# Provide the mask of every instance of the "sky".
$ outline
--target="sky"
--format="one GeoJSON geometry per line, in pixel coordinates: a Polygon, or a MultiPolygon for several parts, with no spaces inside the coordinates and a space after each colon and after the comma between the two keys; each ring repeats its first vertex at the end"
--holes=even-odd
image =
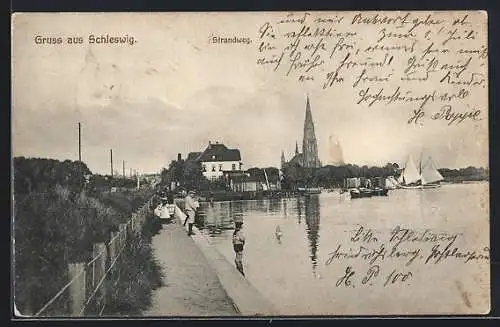
{"type": "Polygon", "coordinates": [[[131,168],[144,173],[158,172],[181,153],[184,158],[189,152],[202,151],[210,142],[220,141],[230,148],[240,148],[244,168],[280,166],[281,150],[289,160],[295,149],[295,141],[301,146],[307,94],[310,99],[321,161],[326,165],[336,158],[330,158],[329,141],[331,137],[341,143],[344,162],[362,165],[384,165],[388,162],[403,163],[410,153],[418,153],[423,149],[440,167],[457,168],[470,166],[487,166],[487,119],[475,124],[466,124],[445,128],[441,125],[407,126],[408,108],[381,108],[352,105],[355,94],[352,88],[338,87],[324,90],[316,83],[305,83],[256,67],[256,45],[214,45],[207,42],[211,35],[256,37],[258,28],[274,14],[128,14],[124,13],[111,16],[91,14],[18,15],[14,18],[12,65],[12,148],[14,156],[37,157],[78,160],[78,121],[82,126],[82,159],[94,173],[109,173],[109,150],[113,149],[114,170],[121,172],[124,160],[127,174],[131,168]],[[88,34],[101,35],[133,36],[137,43],[131,46],[107,45],[36,45],[34,36],[82,36],[86,42],[88,34]]]}

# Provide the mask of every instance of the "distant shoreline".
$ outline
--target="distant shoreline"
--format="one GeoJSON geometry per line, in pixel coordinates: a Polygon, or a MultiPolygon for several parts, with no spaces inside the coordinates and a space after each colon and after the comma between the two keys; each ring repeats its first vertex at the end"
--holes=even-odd
{"type": "MultiPolygon", "coordinates": [[[[200,192],[200,202],[206,203],[215,202],[230,201],[253,200],[279,199],[286,198],[291,198],[299,196],[305,196],[301,192],[288,190],[274,190],[272,191],[246,192],[220,191],[217,191],[210,194],[210,192],[200,192]]],[[[443,180],[442,183],[446,185],[451,184],[472,184],[489,182],[489,179],[477,179],[473,180],[469,179],[454,179],[452,180],[443,180]]],[[[327,191],[333,191],[340,190],[342,187],[334,187],[330,188],[322,188],[327,191]]]]}

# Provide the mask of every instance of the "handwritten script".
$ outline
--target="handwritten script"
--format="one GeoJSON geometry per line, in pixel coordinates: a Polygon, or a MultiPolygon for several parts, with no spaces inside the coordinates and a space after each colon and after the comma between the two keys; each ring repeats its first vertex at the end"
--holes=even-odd
{"type": "Polygon", "coordinates": [[[452,261],[462,264],[477,264],[483,261],[489,263],[489,248],[471,249],[463,246],[460,241],[463,236],[462,234],[443,231],[435,231],[430,229],[418,230],[396,226],[388,232],[383,233],[360,225],[356,230],[351,231],[346,243],[341,243],[332,251],[328,255],[328,259],[324,262],[325,266],[342,264],[346,267],[344,272],[336,281],[336,287],[348,287],[381,285],[385,287],[395,284],[409,284],[417,272],[414,269],[416,265],[420,268],[416,269],[421,272],[434,266],[448,263],[452,261]]]}
{"type": "Polygon", "coordinates": [[[426,12],[390,12],[386,13],[364,12],[340,13],[336,14],[312,12],[298,13],[294,12],[263,23],[258,29],[256,35],[257,56],[256,63],[261,68],[302,83],[311,83],[325,91],[337,88],[346,88],[352,91],[353,105],[371,107],[377,105],[410,108],[406,123],[412,125],[423,125],[425,121],[440,122],[447,126],[459,125],[484,119],[487,108],[479,106],[471,100],[477,95],[487,98],[487,63],[488,51],[486,31],[486,14],[481,12],[430,13],[426,12]]]}

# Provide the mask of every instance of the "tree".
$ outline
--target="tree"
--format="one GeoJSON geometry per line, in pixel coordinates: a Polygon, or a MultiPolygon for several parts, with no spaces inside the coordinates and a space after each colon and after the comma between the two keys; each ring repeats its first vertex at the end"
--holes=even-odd
{"type": "Polygon", "coordinates": [[[13,162],[14,168],[14,190],[15,194],[26,194],[32,192],[45,192],[50,189],[54,188],[58,185],[68,187],[72,193],[77,193],[82,191],[86,182],[85,176],[93,174],[82,161],[72,161],[68,160],[62,161],[52,159],[34,158],[16,157],[13,162]]]}
{"type": "Polygon", "coordinates": [[[266,182],[265,181],[265,176],[263,170],[260,168],[252,167],[254,168],[251,168],[247,169],[247,172],[250,176],[251,177],[257,180],[262,183],[266,182]]]}
{"type": "Polygon", "coordinates": [[[181,159],[177,161],[172,161],[168,168],[169,169],[163,169],[161,173],[161,185],[166,186],[170,186],[172,182],[177,183],[181,186],[188,189],[206,189],[209,182],[203,175],[201,163],[196,161],[186,161],[181,159]]]}
{"type": "Polygon", "coordinates": [[[285,166],[283,172],[283,181],[282,186],[284,189],[288,189],[295,190],[299,186],[305,184],[306,173],[303,167],[296,163],[290,163],[285,166]]]}

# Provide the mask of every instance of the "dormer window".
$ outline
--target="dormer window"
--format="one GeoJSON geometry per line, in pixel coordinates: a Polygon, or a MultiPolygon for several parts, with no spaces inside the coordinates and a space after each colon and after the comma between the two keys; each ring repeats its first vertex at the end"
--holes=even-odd
{"type": "Polygon", "coordinates": [[[216,169],[215,165],[212,165],[212,172],[215,172],[216,170],[216,169]]]}
{"type": "Polygon", "coordinates": [[[219,171],[222,171],[222,164],[219,164],[219,171]]]}

